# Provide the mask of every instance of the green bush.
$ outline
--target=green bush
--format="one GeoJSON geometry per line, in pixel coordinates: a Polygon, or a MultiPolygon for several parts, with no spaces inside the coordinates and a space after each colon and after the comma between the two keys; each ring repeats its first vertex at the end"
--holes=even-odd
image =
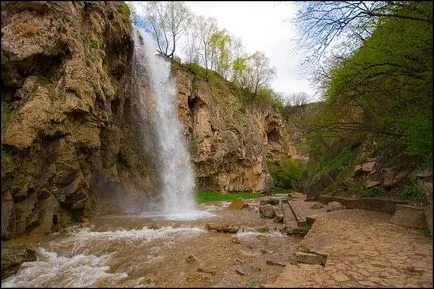
{"type": "Polygon", "coordinates": [[[372,188],[367,189],[363,189],[360,191],[360,195],[363,197],[371,198],[374,197],[381,195],[383,195],[387,192],[386,191],[383,187],[374,187],[372,188]]]}
{"type": "Polygon", "coordinates": [[[407,200],[411,200],[421,202],[425,204],[428,204],[428,202],[425,195],[419,189],[414,183],[411,184],[406,186],[399,194],[399,196],[403,199],[407,200]]]}
{"type": "Polygon", "coordinates": [[[94,49],[99,49],[99,43],[96,41],[92,40],[91,43],[90,47],[94,49]]]}
{"type": "Polygon", "coordinates": [[[284,158],[277,164],[270,162],[268,164],[269,172],[273,179],[275,186],[286,189],[291,189],[302,181],[307,175],[307,170],[305,166],[289,158],[284,158]]]}

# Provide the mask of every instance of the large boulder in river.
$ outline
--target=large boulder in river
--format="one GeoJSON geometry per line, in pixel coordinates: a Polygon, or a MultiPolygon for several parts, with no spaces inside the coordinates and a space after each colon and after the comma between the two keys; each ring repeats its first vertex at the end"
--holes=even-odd
{"type": "Polygon", "coordinates": [[[16,273],[22,263],[27,262],[36,261],[36,253],[33,249],[27,248],[2,248],[1,253],[1,265],[2,279],[7,278],[7,277],[16,273]]]}

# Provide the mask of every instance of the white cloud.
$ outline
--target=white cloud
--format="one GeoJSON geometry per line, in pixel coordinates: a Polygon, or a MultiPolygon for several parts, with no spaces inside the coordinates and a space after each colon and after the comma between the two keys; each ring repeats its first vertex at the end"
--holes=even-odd
{"type": "Polygon", "coordinates": [[[302,56],[294,52],[296,34],[295,29],[289,20],[296,15],[296,8],[294,2],[287,2],[283,3],[267,1],[268,2],[207,2],[195,1],[186,3],[193,13],[216,18],[221,29],[227,29],[229,33],[241,38],[245,46],[248,53],[252,53],[256,51],[262,51],[269,57],[272,65],[276,67],[276,78],[272,83],[272,87],[275,91],[287,93],[301,92],[305,92],[311,95],[314,93],[314,89],[302,75],[298,66],[301,60],[302,56]]]}

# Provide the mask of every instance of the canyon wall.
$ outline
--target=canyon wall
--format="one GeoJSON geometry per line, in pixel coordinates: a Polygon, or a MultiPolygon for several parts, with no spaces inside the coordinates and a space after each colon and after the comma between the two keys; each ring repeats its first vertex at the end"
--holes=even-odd
{"type": "MultiPolygon", "coordinates": [[[[133,42],[128,6],[121,2],[1,2],[1,21],[2,40],[1,53],[2,74],[1,169],[1,238],[8,239],[25,232],[50,233],[90,215],[142,209],[150,199],[158,198],[158,180],[154,179],[157,164],[153,152],[155,133],[150,122],[140,111],[140,105],[146,105],[147,85],[144,79],[141,92],[134,91],[133,42]]],[[[217,75],[218,86],[173,61],[172,67],[174,80],[177,86],[179,110],[195,169],[197,190],[238,191],[269,191],[274,184],[267,170],[267,158],[275,159],[285,155],[295,155],[295,149],[289,140],[286,125],[277,111],[269,107],[246,106],[233,91],[231,84],[217,75]]]]}

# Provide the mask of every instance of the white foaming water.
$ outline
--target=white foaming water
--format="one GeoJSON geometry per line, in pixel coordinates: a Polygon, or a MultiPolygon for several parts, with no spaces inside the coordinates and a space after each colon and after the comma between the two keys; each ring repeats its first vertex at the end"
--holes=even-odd
{"type": "MultiPolygon", "coordinates": [[[[91,254],[86,254],[82,251],[90,251],[94,247],[96,243],[106,246],[110,244],[110,241],[125,240],[134,240],[146,243],[152,240],[173,237],[188,237],[195,236],[199,234],[206,233],[206,230],[198,228],[179,228],[165,227],[155,230],[145,227],[139,230],[124,230],[97,232],[91,231],[87,228],[82,229],[65,239],[52,241],[55,247],[62,247],[62,245],[68,244],[73,247],[71,251],[73,255],[69,257],[59,255],[55,252],[49,251],[41,247],[36,248],[38,260],[33,262],[26,262],[22,264],[17,274],[9,277],[1,282],[1,287],[19,288],[22,287],[95,287],[100,279],[108,286],[113,285],[128,277],[127,272],[115,273],[109,273],[109,268],[108,263],[111,254],[105,254],[98,256],[91,254]]],[[[141,280],[138,279],[133,282],[137,283],[141,280]]]]}
{"type": "Polygon", "coordinates": [[[17,288],[24,287],[95,287],[95,283],[100,279],[104,279],[108,283],[117,281],[125,278],[129,275],[125,273],[107,273],[110,267],[105,264],[109,255],[96,256],[79,254],[70,258],[59,256],[54,252],[47,251],[43,248],[38,248],[37,253],[39,260],[34,262],[27,262],[23,264],[16,275],[7,278],[1,283],[1,287],[17,288]]]}
{"type": "Polygon", "coordinates": [[[193,194],[195,187],[194,174],[189,155],[181,131],[181,125],[178,114],[177,99],[177,92],[171,77],[170,63],[155,54],[156,49],[151,38],[140,29],[135,27],[134,32],[134,54],[135,62],[139,65],[143,65],[146,69],[136,69],[137,81],[149,81],[151,92],[149,96],[151,100],[144,103],[152,104],[153,108],[149,105],[146,109],[156,109],[148,114],[152,116],[158,138],[157,152],[156,153],[159,160],[158,169],[159,176],[162,182],[162,192],[164,207],[162,212],[165,218],[181,220],[202,218],[211,216],[205,212],[198,211],[194,201],[193,194]]]}

